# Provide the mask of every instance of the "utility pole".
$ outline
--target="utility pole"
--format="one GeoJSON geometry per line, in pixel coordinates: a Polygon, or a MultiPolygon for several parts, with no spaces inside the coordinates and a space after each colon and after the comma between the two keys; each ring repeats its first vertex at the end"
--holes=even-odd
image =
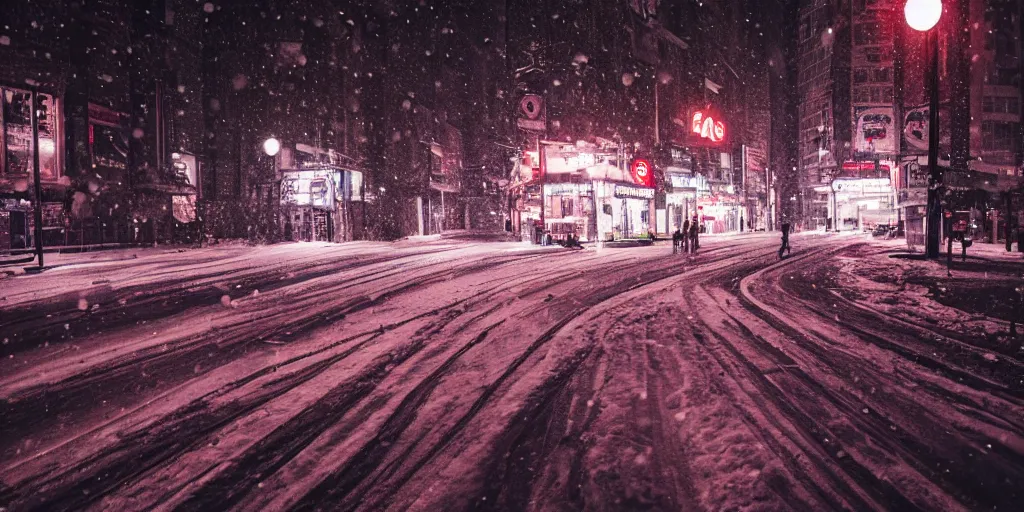
{"type": "Polygon", "coordinates": [[[656,71],[654,82],[654,138],[656,147],[660,145],[659,113],[658,77],[656,71]]]}
{"type": "Polygon", "coordinates": [[[938,39],[937,28],[926,32],[929,67],[928,77],[929,103],[929,146],[928,151],[929,183],[927,201],[927,209],[926,258],[935,259],[939,257],[939,249],[941,233],[942,214],[940,200],[940,195],[943,179],[942,173],[938,166],[939,136],[939,95],[938,64],[938,39]]]}
{"type": "Polygon", "coordinates": [[[42,202],[41,179],[39,151],[39,142],[37,90],[33,87],[31,93],[31,122],[33,157],[34,193],[33,204],[34,202],[34,234],[35,250],[37,255],[39,270],[43,269],[44,263],[42,237],[42,202]]]}

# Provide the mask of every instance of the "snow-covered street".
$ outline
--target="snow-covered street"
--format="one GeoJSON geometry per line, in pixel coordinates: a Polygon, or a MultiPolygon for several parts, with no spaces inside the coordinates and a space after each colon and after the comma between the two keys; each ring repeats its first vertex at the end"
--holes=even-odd
{"type": "Polygon", "coordinates": [[[44,273],[0,278],[0,506],[12,510],[457,510],[1016,509],[1024,499],[1024,353],[1008,333],[1024,258],[954,261],[952,279],[940,264],[890,256],[903,253],[899,245],[858,236],[795,235],[792,255],[779,262],[777,233],[705,238],[696,257],[672,255],[670,241],[638,248],[569,250],[508,243],[437,239],[390,243],[306,244],[177,250],[115,251],[68,258],[44,273]]]}

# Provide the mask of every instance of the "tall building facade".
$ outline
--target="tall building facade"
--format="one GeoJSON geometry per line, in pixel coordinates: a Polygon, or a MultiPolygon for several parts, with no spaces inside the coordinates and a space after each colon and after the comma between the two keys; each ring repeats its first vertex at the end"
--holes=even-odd
{"type": "MultiPolygon", "coordinates": [[[[921,243],[927,182],[928,107],[925,35],[910,28],[905,21],[903,0],[806,0],[800,6],[799,55],[799,143],[800,217],[805,228],[862,229],[873,224],[905,224],[909,238],[921,243]]],[[[998,232],[1000,194],[1018,186],[1021,175],[1021,3],[1010,0],[947,0],[937,28],[939,51],[940,136],[940,165],[946,177],[946,209],[972,211],[980,231],[998,232]]]]}
{"type": "Polygon", "coordinates": [[[755,3],[738,0],[724,2],[591,1],[582,9],[576,5],[555,5],[533,2],[509,2],[509,53],[515,82],[514,104],[518,106],[517,166],[513,173],[509,209],[513,230],[529,237],[548,230],[555,238],[573,236],[589,241],[668,235],[695,217],[700,228],[711,233],[766,226],[768,207],[767,179],[762,179],[769,161],[770,101],[768,94],[764,37],[755,3]]]}
{"type": "Polygon", "coordinates": [[[190,228],[197,216],[195,205],[198,183],[196,156],[203,152],[198,76],[202,5],[185,1],[153,0],[130,3],[100,0],[91,2],[13,2],[5,8],[6,18],[0,34],[0,84],[3,106],[0,129],[0,252],[18,251],[34,245],[34,160],[38,156],[41,182],[42,242],[48,246],[76,246],[118,243],[142,243],[162,239],[195,240],[196,233],[190,228]],[[31,121],[33,109],[38,115],[38,144],[33,144],[31,121]],[[30,99],[34,90],[38,99],[34,109],[30,99]]]}

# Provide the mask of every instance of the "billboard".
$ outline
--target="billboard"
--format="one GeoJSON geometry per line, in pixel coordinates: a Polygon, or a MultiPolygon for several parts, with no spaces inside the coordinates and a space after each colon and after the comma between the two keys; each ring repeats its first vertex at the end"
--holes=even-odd
{"type": "Polygon", "coordinates": [[[859,153],[878,153],[895,154],[897,150],[894,116],[894,111],[892,107],[856,107],[855,112],[855,151],[859,153]]]}
{"type": "Polygon", "coordinates": [[[282,171],[281,190],[281,205],[286,206],[309,206],[334,210],[335,203],[335,179],[333,175],[338,171],[328,170],[304,170],[300,171],[282,171]]]}
{"type": "MultiPolygon", "coordinates": [[[[903,136],[905,141],[907,153],[926,154],[929,146],[929,120],[930,108],[926,105],[907,109],[904,118],[903,136]]],[[[950,138],[948,116],[948,109],[940,107],[939,112],[940,148],[949,148],[950,138]]]]}

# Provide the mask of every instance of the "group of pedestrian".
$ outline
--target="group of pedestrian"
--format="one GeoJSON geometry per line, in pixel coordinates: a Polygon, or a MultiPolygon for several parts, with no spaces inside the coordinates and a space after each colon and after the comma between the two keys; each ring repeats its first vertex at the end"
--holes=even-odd
{"type": "Polygon", "coordinates": [[[685,254],[695,254],[699,246],[699,227],[696,215],[692,220],[687,219],[683,224],[682,229],[678,228],[673,234],[673,255],[682,252],[685,254]]]}

